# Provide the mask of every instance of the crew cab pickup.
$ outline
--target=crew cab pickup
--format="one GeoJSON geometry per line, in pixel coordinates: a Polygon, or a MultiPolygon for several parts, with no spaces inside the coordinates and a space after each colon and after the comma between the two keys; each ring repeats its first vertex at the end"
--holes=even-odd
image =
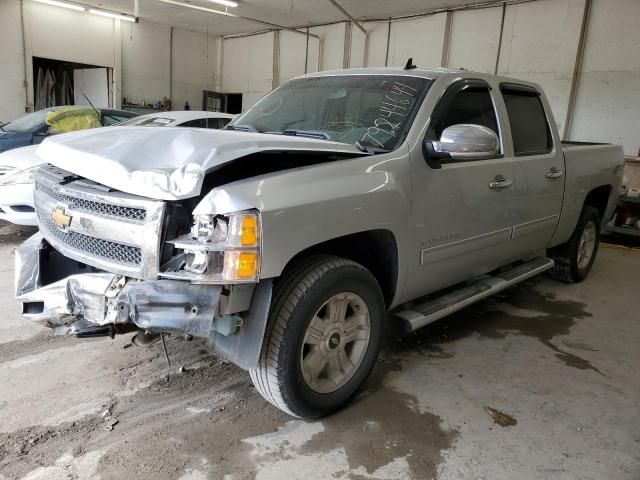
{"type": "Polygon", "coordinates": [[[210,346],[249,372],[258,391],[272,404],[297,417],[316,418],[339,409],[353,396],[375,364],[388,311],[411,331],[546,270],[564,282],[579,282],[587,276],[596,257],[601,224],[611,217],[621,181],[623,154],[618,145],[561,143],[545,94],[533,83],[461,70],[357,69],[312,74],[293,79],[265,97],[224,130],[128,127],[80,132],[48,138],[35,152],[46,164],[35,173],[35,203],[40,231],[16,250],[16,293],[26,317],[53,328],[55,334],[94,336],[137,332],[133,342],[145,345],[166,334],[207,338],[210,346]]]}

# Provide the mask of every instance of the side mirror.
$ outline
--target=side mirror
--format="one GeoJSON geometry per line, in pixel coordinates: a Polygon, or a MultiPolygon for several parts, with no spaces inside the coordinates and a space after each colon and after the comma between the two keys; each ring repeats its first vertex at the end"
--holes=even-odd
{"type": "Polygon", "coordinates": [[[448,127],[444,130],[439,141],[425,141],[424,148],[427,161],[432,168],[441,168],[442,159],[465,160],[476,160],[492,158],[498,155],[500,151],[499,139],[496,133],[492,130],[483,126],[472,124],[459,124],[448,127]]]}

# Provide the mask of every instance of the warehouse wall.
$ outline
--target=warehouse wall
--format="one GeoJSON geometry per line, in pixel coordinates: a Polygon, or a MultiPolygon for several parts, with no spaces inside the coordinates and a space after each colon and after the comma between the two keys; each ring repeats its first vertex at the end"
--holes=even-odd
{"type": "Polygon", "coordinates": [[[585,52],[571,132],[571,137],[575,139],[612,142],[624,145],[625,153],[640,156],[640,2],[636,0],[617,0],[613,9],[610,0],[594,0],[587,38],[585,52]]]}
{"type": "Polygon", "coordinates": [[[509,6],[506,11],[498,73],[504,75],[522,78],[539,83],[543,88],[550,102],[556,122],[561,133],[565,122],[573,72],[576,56],[584,6],[584,0],[546,0],[509,6]]]}
{"type": "Polygon", "coordinates": [[[173,45],[173,83],[172,92],[173,108],[180,110],[184,105],[185,101],[189,101],[192,109],[198,110],[202,108],[202,90],[219,90],[217,82],[217,37],[199,32],[195,32],[179,28],[174,28],[173,45]]]}
{"type": "Polygon", "coordinates": [[[222,46],[223,56],[222,75],[222,90],[227,93],[243,93],[243,111],[255,103],[266,93],[274,87],[273,76],[274,70],[273,66],[274,52],[274,32],[237,38],[225,39],[222,46]]]}
{"type": "Polygon", "coordinates": [[[217,37],[200,32],[193,32],[185,29],[147,22],[142,22],[137,24],[124,24],[121,29],[122,45],[122,95],[128,102],[141,103],[152,103],[165,97],[173,99],[172,109],[181,110],[187,100],[193,110],[202,108],[202,90],[218,90],[216,70],[217,66],[217,37]]]}
{"type": "Polygon", "coordinates": [[[421,66],[441,66],[445,28],[446,14],[442,13],[417,19],[392,22],[389,40],[389,52],[388,65],[402,67],[406,64],[408,58],[412,57],[415,64],[421,66]]]}
{"type": "MultiPolygon", "coordinates": [[[[151,102],[170,96],[170,63],[171,27],[143,21],[138,24],[117,21],[107,18],[31,2],[24,2],[25,44],[28,88],[26,97],[24,83],[24,62],[19,0],[0,0],[0,85],[0,121],[10,121],[24,114],[26,105],[33,106],[33,85],[32,56],[41,57],[113,68],[113,103],[118,106],[122,97],[135,101],[144,100],[151,102]]],[[[194,109],[201,108],[203,89],[219,90],[216,63],[217,37],[174,27],[173,36],[173,94],[174,108],[181,109],[187,99],[194,109]]]]}
{"type": "Polygon", "coordinates": [[[24,114],[26,101],[25,90],[23,84],[24,80],[24,65],[20,16],[20,3],[0,1],[0,86],[0,121],[5,122],[12,120],[24,114]]]}
{"type": "MultiPolygon", "coordinates": [[[[448,49],[445,53],[446,14],[442,13],[405,20],[366,22],[367,38],[355,27],[345,36],[344,23],[310,28],[311,32],[321,36],[319,65],[320,71],[347,66],[402,66],[410,56],[421,67],[438,67],[448,55],[447,66],[492,73],[508,76],[524,78],[539,83],[548,96],[556,123],[562,135],[566,121],[575,62],[577,57],[582,18],[586,0],[539,0],[531,2],[505,6],[503,23],[503,6],[452,12],[448,49]]],[[[636,0],[594,0],[588,31],[584,61],[578,88],[570,139],[623,143],[626,154],[637,154],[640,147],[640,71],[640,31],[636,22],[640,15],[640,2],[636,0]]],[[[293,59],[302,57],[301,41],[280,41],[279,48],[281,72],[277,84],[294,74],[289,68],[293,59]]],[[[244,104],[245,110],[269,90],[267,81],[258,89],[254,88],[244,104]]],[[[314,45],[307,54],[311,64],[318,58],[314,45]]],[[[269,65],[263,65],[263,71],[270,72],[269,65]]],[[[244,91],[236,87],[233,91],[244,91]]]]}
{"type": "Polygon", "coordinates": [[[502,7],[455,12],[452,17],[448,66],[454,68],[464,68],[485,73],[495,73],[496,62],[500,37],[502,13],[502,7]]]}
{"type": "Polygon", "coordinates": [[[137,103],[144,101],[161,100],[164,96],[169,97],[170,78],[170,43],[171,27],[148,22],[142,22],[138,24],[121,25],[122,65],[122,95],[128,102],[137,103]]]}

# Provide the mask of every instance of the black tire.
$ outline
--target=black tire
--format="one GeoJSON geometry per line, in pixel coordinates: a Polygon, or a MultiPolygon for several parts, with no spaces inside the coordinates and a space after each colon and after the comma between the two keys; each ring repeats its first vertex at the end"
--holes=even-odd
{"type": "Polygon", "coordinates": [[[562,245],[553,248],[548,251],[548,256],[555,261],[555,265],[551,271],[551,275],[555,278],[566,283],[578,283],[585,279],[589,273],[592,267],[596,257],[599,245],[601,225],[601,219],[598,210],[591,206],[584,206],[574,232],[568,242],[562,245]],[[583,233],[591,223],[595,228],[595,244],[593,248],[593,252],[589,261],[585,266],[580,267],[578,262],[580,243],[583,233]]]}
{"type": "Polygon", "coordinates": [[[259,393],[274,406],[295,417],[313,419],[327,415],[341,408],[351,399],[369,375],[375,363],[380,347],[385,315],[385,306],[382,293],[376,280],[369,271],[357,263],[338,257],[322,255],[307,258],[286,271],[275,286],[268,322],[258,367],[249,371],[252,380],[259,393]],[[369,312],[370,326],[369,339],[360,364],[343,386],[330,393],[318,393],[309,387],[302,374],[301,357],[305,332],[314,315],[333,295],[351,291],[363,299],[369,312]]]}

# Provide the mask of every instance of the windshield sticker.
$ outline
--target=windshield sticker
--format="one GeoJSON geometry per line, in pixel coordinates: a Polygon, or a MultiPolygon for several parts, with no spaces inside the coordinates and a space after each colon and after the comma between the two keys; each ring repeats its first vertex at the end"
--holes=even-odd
{"type": "Polygon", "coordinates": [[[373,125],[368,127],[361,141],[371,143],[383,149],[385,142],[392,138],[396,138],[398,131],[408,114],[412,104],[415,100],[418,90],[410,86],[395,80],[391,85],[391,89],[386,93],[384,98],[378,108],[378,117],[374,120],[373,125]]]}

